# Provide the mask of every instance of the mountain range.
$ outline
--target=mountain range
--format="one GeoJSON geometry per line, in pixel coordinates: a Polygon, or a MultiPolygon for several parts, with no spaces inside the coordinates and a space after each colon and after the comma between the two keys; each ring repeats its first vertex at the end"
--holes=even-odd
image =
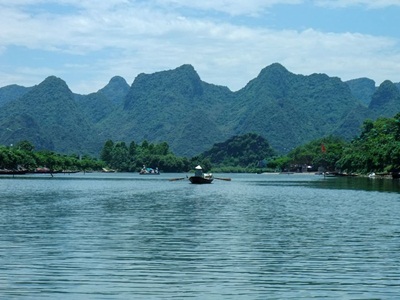
{"type": "Polygon", "coordinates": [[[122,77],[116,76],[102,89],[87,95],[74,94],[62,79],[50,76],[36,86],[28,87],[13,85],[0,88],[0,144],[9,145],[22,140],[30,140],[37,149],[45,149],[58,152],[88,154],[97,156],[107,140],[142,143],[144,140],[155,143],[166,141],[175,154],[190,157],[210,149],[213,144],[222,142],[236,135],[255,133],[264,137],[277,152],[285,153],[298,146],[314,139],[330,135],[351,139],[359,133],[364,119],[375,119],[380,116],[391,117],[400,111],[400,83],[385,81],[377,87],[373,79],[363,78],[346,81],[323,74],[302,75],[290,73],[282,64],[274,63],[264,69],[242,89],[234,92],[225,87],[203,82],[192,65],[183,65],[175,69],[162,71],[151,74],[139,74],[130,86],[122,77]]]}

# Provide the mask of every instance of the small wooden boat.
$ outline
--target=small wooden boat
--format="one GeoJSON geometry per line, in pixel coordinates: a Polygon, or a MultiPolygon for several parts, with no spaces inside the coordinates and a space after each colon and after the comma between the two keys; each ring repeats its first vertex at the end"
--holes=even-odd
{"type": "Polygon", "coordinates": [[[207,184],[212,183],[213,179],[211,176],[211,178],[196,176],[191,176],[190,178],[189,176],[189,181],[194,184],[207,184]]]}
{"type": "Polygon", "coordinates": [[[195,167],[195,175],[189,177],[189,181],[193,184],[211,184],[214,179],[212,174],[210,173],[203,173],[202,167],[199,165],[195,167]]]}

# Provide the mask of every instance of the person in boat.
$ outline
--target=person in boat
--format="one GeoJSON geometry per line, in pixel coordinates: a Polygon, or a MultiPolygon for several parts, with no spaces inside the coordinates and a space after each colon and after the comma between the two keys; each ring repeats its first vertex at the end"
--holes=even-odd
{"type": "Polygon", "coordinates": [[[140,172],[140,174],[144,174],[148,173],[146,169],[146,167],[144,164],[140,172]]]}
{"type": "Polygon", "coordinates": [[[212,173],[204,173],[202,167],[199,165],[195,167],[195,172],[194,176],[196,177],[200,177],[208,179],[212,179],[213,177],[212,173]]]}
{"type": "Polygon", "coordinates": [[[203,177],[204,175],[202,167],[199,165],[195,167],[195,175],[193,176],[199,177],[203,177]]]}

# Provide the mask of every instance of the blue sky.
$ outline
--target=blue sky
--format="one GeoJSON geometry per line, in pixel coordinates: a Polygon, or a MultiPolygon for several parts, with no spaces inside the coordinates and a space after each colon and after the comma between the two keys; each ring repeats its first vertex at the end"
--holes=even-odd
{"type": "Polygon", "coordinates": [[[276,62],[280,63],[293,73],[307,75],[314,73],[324,73],[346,80],[363,77],[374,79],[377,85],[387,79],[400,83],[400,32],[399,28],[400,0],[231,0],[109,0],[105,1],[83,0],[0,0],[0,87],[12,84],[27,86],[38,84],[52,74],[65,80],[73,92],[84,94],[94,92],[105,86],[114,75],[123,76],[130,85],[139,73],[149,73],[176,68],[183,64],[192,64],[203,80],[210,83],[227,86],[234,91],[243,87],[265,67],[276,62]]]}

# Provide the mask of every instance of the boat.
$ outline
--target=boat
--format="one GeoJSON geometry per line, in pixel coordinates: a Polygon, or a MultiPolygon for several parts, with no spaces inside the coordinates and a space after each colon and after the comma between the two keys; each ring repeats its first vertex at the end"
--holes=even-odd
{"type": "Polygon", "coordinates": [[[139,174],[142,175],[160,175],[160,173],[158,169],[159,168],[155,168],[155,169],[144,166],[143,167],[140,171],[139,174]]]}
{"type": "Polygon", "coordinates": [[[392,178],[395,179],[399,179],[400,177],[400,172],[398,171],[393,171],[392,173],[391,171],[392,178]]]}
{"type": "Polygon", "coordinates": [[[193,184],[211,184],[214,179],[212,174],[210,173],[204,173],[202,167],[199,165],[195,167],[195,173],[194,175],[189,177],[189,181],[193,184]]]}

